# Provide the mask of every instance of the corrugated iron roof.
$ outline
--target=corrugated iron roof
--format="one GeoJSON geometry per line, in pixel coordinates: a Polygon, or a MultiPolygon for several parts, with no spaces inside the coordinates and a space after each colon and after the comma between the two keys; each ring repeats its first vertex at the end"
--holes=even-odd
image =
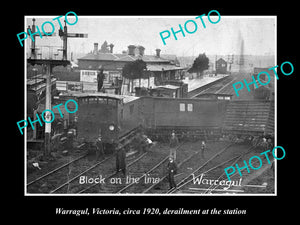
{"type": "Polygon", "coordinates": [[[138,59],[141,59],[146,62],[170,62],[170,60],[152,55],[142,55],[144,56],[138,55],[128,55],[122,54],[104,53],[100,53],[96,54],[90,53],[80,58],[77,59],[80,60],[91,60],[110,61],[134,61],[138,59]]]}
{"type": "Polygon", "coordinates": [[[100,53],[96,54],[90,53],[85,56],[78,59],[79,60],[103,60],[112,61],[118,59],[120,58],[115,55],[111,53],[100,53]]]}
{"type": "Polygon", "coordinates": [[[152,89],[170,89],[175,90],[181,88],[179,86],[171,85],[159,85],[161,86],[156,86],[152,89]]]}
{"type": "Polygon", "coordinates": [[[129,55],[124,55],[121,57],[118,57],[120,58],[116,61],[135,61],[136,60],[133,56],[129,55]]]}
{"type": "Polygon", "coordinates": [[[163,71],[174,70],[180,70],[185,68],[183,67],[181,67],[173,65],[168,64],[164,65],[153,65],[149,64],[151,65],[147,65],[147,70],[152,71],[161,71],[165,70],[163,71]]]}

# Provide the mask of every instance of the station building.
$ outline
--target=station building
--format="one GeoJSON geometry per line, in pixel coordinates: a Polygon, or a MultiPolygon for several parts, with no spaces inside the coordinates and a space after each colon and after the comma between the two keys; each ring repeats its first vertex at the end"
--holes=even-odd
{"type": "Polygon", "coordinates": [[[94,49],[88,54],[78,59],[78,64],[80,72],[80,81],[97,83],[97,75],[99,68],[102,68],[105,75],[104,85],[110,85],[115,86],[116,84],[120,84],[120,80],[122,80],[122,69],[126,63],[141,59],[147,64],[147,70],[143,79],[130,81],[126,79],[123,79],[122,94],[127,94],[135,92],[135,87],[139,87],[152,88],[159,85],[168,80],[173,80],[181,78],[183,67],[180,67],[176,56],[172,55],[166,55],[166,57],[160,54],[161,50],[156,48],[156,54],[150,55],[144,55],[145,49],[143,46],[129,45],[127,51],[123,51],[121,54],[113,53],[113,44],[109,44],[109,51],[105,52],[98,50],[98,43],[94,43],[94,49]]]}

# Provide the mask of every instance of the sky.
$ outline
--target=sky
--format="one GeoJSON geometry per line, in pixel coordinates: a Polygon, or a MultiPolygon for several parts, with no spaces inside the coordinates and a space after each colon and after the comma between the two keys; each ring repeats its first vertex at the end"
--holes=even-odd
{"type": "MultiPolygon", "coordinates": [[[[241,54],[241,43],[244,39],[244,54],[257,55],[274,55],[276,52],[276,16],[222,16],[219,22],[215,24],[209,22],[207,16],[202,17],[206,27],[204,29],[200,20],[195,18],[199,15],[187,16],[153,16],[149,17],[137,16],[82,16],[78,15],[78,20],[76,24],[72,25],[68,25],[68,33],[87,33],[89,38],[68,38],[68,54],[72,51],[75,53],[87,53],[93,50],[93,44],[98,43],[100,47],[104,41],[114,44],[114,53],[120,53],[124,50],[127,50],[127,46],[132,44],[137,45],[141,45],[145,47],[145,54],[154,55],[157,48],[161,49],[161,54],[174,54],[178,56],[195,56],[201,53],[205,53],[208,55],[214,55],[241,54]],[[179,32],[176,41],[170,29],[179,30],[179,23],[184,29],[184,25],[187,20],[193,20],[197,25],[197,29],[194,33],[190,34],[184,30],[185,38],[179,32]],[[166,39],[166,45],[164,45],[159,33],[169,29],[171,34],[170,38],[166,39]]],[[[32,18],[36,18],[36,24],[41,29],[41,25],[46,21],[52,21],[54,23],[56,36],[50,37],[36,38],[36,45],[43,53],[49,52],[53,53],[62,45],[62,41],[58,35],[59,25],[56,21],[51,20],[58,15],[44,17],[42,16],[25,16],[25,27],[32,24],[32,18]],[[43,46],[58,46],[56,47],[41,47],[43,46]]],[[[49,32],[53,29],[49,24],[45,24],[44,29],[49,32]]],[[[190,31],[194,31],[194,26],[191,21],[187,26],[190,31]]],[[[31,42],[29,35],[25,45],[28,50],[31,42]]],[[[218,17],[211,14],[211,21],[217,21],[218,17]]],[[[75,18],[70,16],[67,18],[71,23],[75,22],[75,18]]],[[[60,21],[63,23],[63,16],[60,21]]]]}

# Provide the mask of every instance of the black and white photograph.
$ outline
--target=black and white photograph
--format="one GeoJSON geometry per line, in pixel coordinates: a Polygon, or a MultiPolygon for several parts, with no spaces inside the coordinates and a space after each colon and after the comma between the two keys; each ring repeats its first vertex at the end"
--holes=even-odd
{"type": "Polygon", "coordinates": [[[52,222],[83,223],[124,222],[163,222],[165,218],[170,225],[173,219],[196,224],[213,224],[217,218],[223,224],[244,222],[256,224],[277,222],[279,218],[290,222],[297,214],[297,203],[298,115],[297,58],[298,52],[296,7],[288,2],[265,4],[253,2],[206,2],[210,5],[205,7],[204,2],[72,2],[30,2],[18,3],[14,15],[14,21],[13,32],[4,30],[4,37],[14,42],[5,53],[5,58],[13,57],[13,65],[4,65],[8,70],[9,86],[13,96],[7,93],[3,95],[13,103],[15,116],[9,126],[14,128],[15,139],[11,139],[16,147],[3,148],[4,153],[9,152],[11,157],[1,157],[10,164],[3,172],[3,187],[13,196],[4,202],[4,215],[15,214],[12,218],[35,223],[52,222]]]}
{"type": "Polygon", "coordinates": [[[24,20],[24,32],[17,33],[18,43],[24,48],[25,116],[17,121],[17,133],[25,138],[24,159],[24,195],[29,196],[116,196],[130,195],[139,196],[233,196],[277,196],[277,165],[286,155],[286,147],[277,145],[277,84],[280,73],[288,76],[294,72],[293,62],[287,61],[277,62],[277,16],[227,16],[214,9],[195,16],[82,16],[71,10],[64,15],[25,15],[24,20]]]}

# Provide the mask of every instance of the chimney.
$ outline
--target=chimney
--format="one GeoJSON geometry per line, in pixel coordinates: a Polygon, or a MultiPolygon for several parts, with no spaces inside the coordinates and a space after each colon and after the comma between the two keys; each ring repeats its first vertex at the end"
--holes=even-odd
{"type": "Polygon", "coordinates": [[[160,55],[161,49],[156,49],[156,57],[160,57],[160,55]]]}
{"type": "Polygon", "coordinates": [[[134,57],[135,53],[134,51],[136,47],[135,45],[129,45],[128,48],[128,55],[133,55],[134,57]]]}
{"type": "Polygon", "coordinates": [[[113,49],[114,45],[112,43],[109,45],[110,49],[110,53],[113,53],[113,49]]]}
{"type": "Polygon", "coordinates": [[[98,43],[94,43],[94,47],[93,54],[98,54],[98,43]]]}
{"type": "Polygon", "coordinates": [[[139,55],[143,56],[144,54],[145,48],[143,46],[139,46],[137,47],[139,51],[139,55]]]}

